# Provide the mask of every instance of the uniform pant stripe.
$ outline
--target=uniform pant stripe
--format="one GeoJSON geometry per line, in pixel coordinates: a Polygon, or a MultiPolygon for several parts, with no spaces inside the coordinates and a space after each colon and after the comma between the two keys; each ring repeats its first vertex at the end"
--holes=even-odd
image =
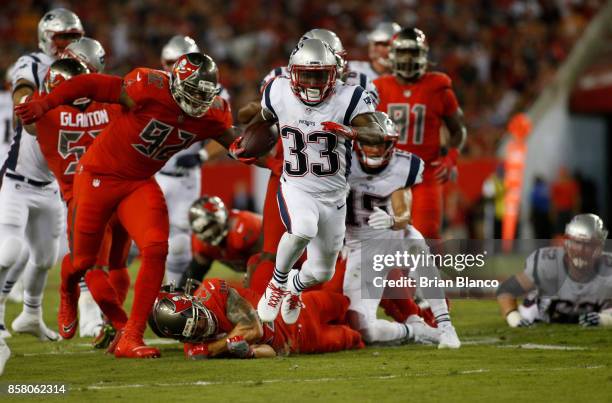
{"type": "Polygon", "coordinates": [[[282,192],[282,186],[279,186],[277,193],[277,198],[281,219],[287,230],[291,235],[291,229],[291,220],[282,192]]]}

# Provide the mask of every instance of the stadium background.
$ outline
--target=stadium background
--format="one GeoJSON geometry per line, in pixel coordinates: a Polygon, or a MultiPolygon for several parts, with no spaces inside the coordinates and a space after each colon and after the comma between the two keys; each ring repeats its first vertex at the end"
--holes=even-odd
{"type": "MultiPolygon", "coordinates": [[[[257,89],[262,77],[273,67],[286,64],[289,53],[303,32],[314,27],[329,28],[340,36],[350,59],[367,59],[367,34],[379,21],[394,20],[404,26],[417,25],[428,35],[432,68],[449,73],[466,116],[468,141],[459,165],[459,181],[447,185],[444,221],[447,237],[479,238],[500,235],[498,226],[487,225],[499,220],[503,213],[499,202],[503,196],[503,138],[507,121],[516,112],[529,110],[548,87],[560,87],[537,118],[530,142],[521,210],[520,236],[533,237],[542,234],[533,230],[532,185],[535,175],[543,178],[548,201],[536,200],[536,209],[545,210],[551,236],[555,233],[555,218],[561,208],[569,203],[574,211],[598,212],[606,220],[609,216],[606,200],[612,163],[606,158],[612,146],[608,138],[612,127],[609,117],[612,108],[610,97],[605,95],[612,85],[612,59],[609,47],[597,49],[597,57],[585,55],[578,58],[578,74],[555,84],[555,79],[596,13],[601,10],[605,2],[596,0],[448,0],[322,1],[240,0],[236,1],[158,0],[121,1],[114,0],[64,1],[3,1],[0,19],[0,68],[3,72],[24,52],[36,49],[36,27],[41,15],[50,8],[64,6],[76,12],[83,22],[86,34],[101,41],[107,51],[107,73],[123,74],[138,66],[159,66],[161,47],[175,34],[191,35],[220,65],[221,81],[231,94],[233,110],[258,97],[257,89]],[[563,189],[578,189],[581,196],[565,200],[563,189]],[[483,183],[498,184],[493,193],[483,196],[483,183]],[[560,171],[566,171],[570,176],[560,181],[560,171]]],[[[260,210],[268,172],[227,161],[204,166],[203,191],[220,195],[229,205],[260,210]]]]}

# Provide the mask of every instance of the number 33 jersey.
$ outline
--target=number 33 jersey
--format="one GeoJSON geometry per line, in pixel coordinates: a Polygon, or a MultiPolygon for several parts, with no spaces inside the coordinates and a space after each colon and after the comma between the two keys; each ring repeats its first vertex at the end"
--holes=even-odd
{"type": "Polygon", "coordinates": [[[210,108],[204,116],[196,118],[187,115],[178,107],[171,94],[169,84],[169,75],[161,71],[143,68],[137,68],[124,77],[124,87],[127,94],[136,104],[131,110],[123,110],[100,134],[82,158],[82,164],[88,171],[100,174],[107,174],[131,180],[141,180],[148,179],[160,169],[172,155],[198,141],[219,136],[232,125],[231,111],[228,102],[217,96],[210,108]]]}
{"type": "Polygon", "coordinates": [[[427,72],[417,82],[406,84],[400,84],[394,75],[385,75],[374,80],[380,100],[377,109],[388,114],[398,129],[400,137],[396,148],[417,154],[428,164],[440,157],[440,130],[443,123],[442,117],[453,115],[459,108],[457,100],[451,86],[451,79],[443,73],[427,72]]]}
{"type": "Polygon", "coordinates": [[[347,178],[351,169],[352,141],[322,130],[321,123],[328,120],[349,126],[355,116],[374,111],[372,99],[366,91],[360,86],[344,84],[340,81],[336,82],[335,91],[322,103],[311,106],[304,104],[292,91],[289,78],[280,75],[268,83],[264,90],[261,103],[262,107],[270,111],[278,120],[284,155],[283,180],[318,198],[325,198],[347,190],[347,178]]]}

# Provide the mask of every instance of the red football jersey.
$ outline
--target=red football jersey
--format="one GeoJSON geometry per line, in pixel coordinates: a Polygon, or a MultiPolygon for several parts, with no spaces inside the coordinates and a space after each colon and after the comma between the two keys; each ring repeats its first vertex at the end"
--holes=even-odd
{"type": "Polygon", "coordinates": [[[393,75],[386,75],[373,80],[381,100],[376,110],[386,112],[396,125],[400,136],[397,146],[398,148],[415,154],[422,158],[426,163],[425,177],[428,178],[428,165],[440,156],[440,130],[443,123],[442,117],[453,115],[459,108],[458,102],[451,85],[451,80],[446,74],[435,72],[427,72],[417,82],[401,85],[393,75]]]}
{"type": "Polygon", "coordinates": [[[262,216],[247,211],[231,210],[229,214],[228,221],[229,226],[227,235],[224,241],[219,245],[212,245],[202,241],[193,236],[193,250],[195,254],[201,255],[211,260],[217,260],[229,262],[233,262],[239,265],[246,265],[246,262],[252,254],[252,249],[259,239],[262,228],[262,216]]]}
{"type": "Polygon", "coordinates": [[[144,68],[137,68],[124,77],[125,90],[131,99],[136,103],[135,107],[122,113],[101,133],[82,159],[83,166],[92,172],[111,175],[133,180],[140,180],[149,178],[159,170],[173,154],[189,146],[194,142],[219,136],[233,124],[229,103],[218,96],[205,115],[200,118],[194,118],[184,113],[175,102],[170,91],[168,74],[162,71],[144,68]]]}
{"type": "MultiPolygon", "coordinates": [[[[74,176],[79,159],[93,142],[96,137],[121,111],[121,106],[117,105],[91,102],[84,111],[73,106],[63,105],[53,109],[45,114],[36,124],[37,136],[38,143],[50,169],[58,180],[64,201],[69,201],[72,197],[72,188],[74,176]]],[[[41,98],[40,94],[36,93],[32,99],[41,98]]]]}

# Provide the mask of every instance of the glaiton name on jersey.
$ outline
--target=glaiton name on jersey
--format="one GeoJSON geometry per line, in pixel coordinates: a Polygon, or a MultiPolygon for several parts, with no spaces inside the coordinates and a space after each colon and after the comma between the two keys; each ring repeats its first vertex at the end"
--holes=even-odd
{"type": "Polygon", "coordinates": [[[103,109],[104,110],[98,110],[91,112],[80,112],[76,113],[70,112],[60,112],[60,122],[61,126],[68,127],[74,127],[83,128],[100,125],[109,123],[110,120],[108,114],[107,110],[103,109]]]}

